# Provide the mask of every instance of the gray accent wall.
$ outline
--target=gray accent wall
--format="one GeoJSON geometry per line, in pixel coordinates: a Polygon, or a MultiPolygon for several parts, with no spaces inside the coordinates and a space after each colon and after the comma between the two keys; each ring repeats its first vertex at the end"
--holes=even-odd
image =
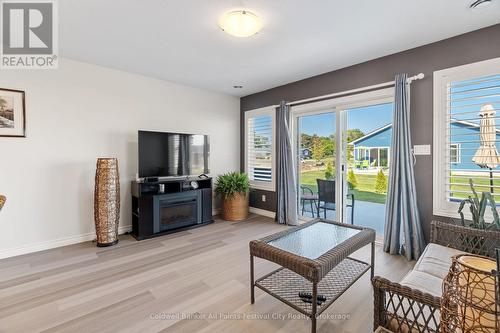
{"type": "MultiPolygon", "coordinates": [[[[411,110],[412,139],[414,145],[428,144],[432,145],[433,131],[433,72],[439,70],[494,58],[500,57],[500,24],[482,29],[430,44],[395,54],[291,83],[241,98],[241,168],[244,169],[244,139],[243,120],[245,111],[272,105],[277,105],[281,100],[292,101],[360,88],[381,83],[392,81],[397,73],[407,72],[410,76],[421,72],[426,75],[425,79],[416,82],[412,85],[411,110]]],[[[432,156],[417,156],[417,163],[415,169],[418,203],[421,218],[423,222],[425,234],[428,238],[430,230],[430,223],[432,219],[448,219],[433,216],[432,202],[433,198],[432,156]]],[[[274,211],[276,206],[276,194],[263,191],[256,190],[251,193],[250,203],[252,207],[274,211]],[[261,201],[262,194],[266,194],[266,202],[261,201]]]]}

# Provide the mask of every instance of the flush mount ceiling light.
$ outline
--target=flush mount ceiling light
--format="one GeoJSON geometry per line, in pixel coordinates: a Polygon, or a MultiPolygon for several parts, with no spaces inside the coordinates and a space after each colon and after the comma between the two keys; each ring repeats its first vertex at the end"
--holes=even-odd
{"type": "Polygon", "coordinates": [[[492,0],[475,0],[470,6],[471,9],[481,8],[491,4],[492,2],[492,0]]]}
{"type": "Polygon", "coordinates": [[[229,12],[223,15],[219,22],[219,26],[222,30],[231,35],[237,37],[248,37],[253,35],[260,31],[262,27],[262,23],[259,17],[255,14],[249,11],[245,10],[238,10],[229,12]]]}

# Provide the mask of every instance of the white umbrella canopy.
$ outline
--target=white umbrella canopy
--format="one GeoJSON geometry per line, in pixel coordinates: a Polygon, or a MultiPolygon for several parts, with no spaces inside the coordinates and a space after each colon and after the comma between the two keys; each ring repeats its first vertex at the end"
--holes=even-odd
{"type": "Polygon", "coordinates": [[[491,170],[497,167],[500,163],[500,157],[496,145],[496,140],[497,130],[495,124],[495,118],[496,112],[491,104],[482,105],[479,115],[480,119],[480,146],[472,159],[474,162],[482,168],[490,168],[490,182],[492,193],[493,191],[493,176],[491,170]]]}

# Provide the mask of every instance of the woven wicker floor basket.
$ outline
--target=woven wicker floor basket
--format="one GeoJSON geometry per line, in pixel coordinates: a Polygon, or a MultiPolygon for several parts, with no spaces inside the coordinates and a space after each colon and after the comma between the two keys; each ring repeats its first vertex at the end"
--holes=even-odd
{"type": "Polygon", "coordinates": [[[120,186],[119,179],[118,162],[116,158],[99,158],[97,162],[95,180],[94,207],[94,216],[97,239],[97,246],[101,247],[115,245],[118,241],[118,231],[120,211],[120,186]]]}
{"type": "Polygon", "coordinates": [[[222,203],[222,212],[224,220],[231,221],[239,221],[244,220],[248,218],[248,213],[249,199],[248,194],[244,193],[239,193],[231,197],[223,198],[222,203]]]}

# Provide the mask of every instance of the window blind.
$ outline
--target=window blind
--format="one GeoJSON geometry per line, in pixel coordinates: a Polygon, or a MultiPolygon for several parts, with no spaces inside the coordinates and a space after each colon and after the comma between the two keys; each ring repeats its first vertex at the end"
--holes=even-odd
{"type": "Polygon", "coordinates": [[[485,191],[493,193],[496,200],[500,203],[500,156],[492,156],[500,149],[500,75],[491,75],[460,81],[448,83],[447,88],[446,145],[445,172],[446,196],[448,201],[459,201],[473,194],[469,185],[469,179],[471,179],[478,193],[485,191]],[[480,147],[489,146],[486,150],[480,147]]]}
{"type": "Polygon", "coordinates": [[[273,149],[273,117],[270,115],[258,115],[260,116],[249,117],[247,121],[247,131],[248,135],[247,140],[247,171],[250,181],[264,182],[268,183],[272,183],[273,149]]]}

